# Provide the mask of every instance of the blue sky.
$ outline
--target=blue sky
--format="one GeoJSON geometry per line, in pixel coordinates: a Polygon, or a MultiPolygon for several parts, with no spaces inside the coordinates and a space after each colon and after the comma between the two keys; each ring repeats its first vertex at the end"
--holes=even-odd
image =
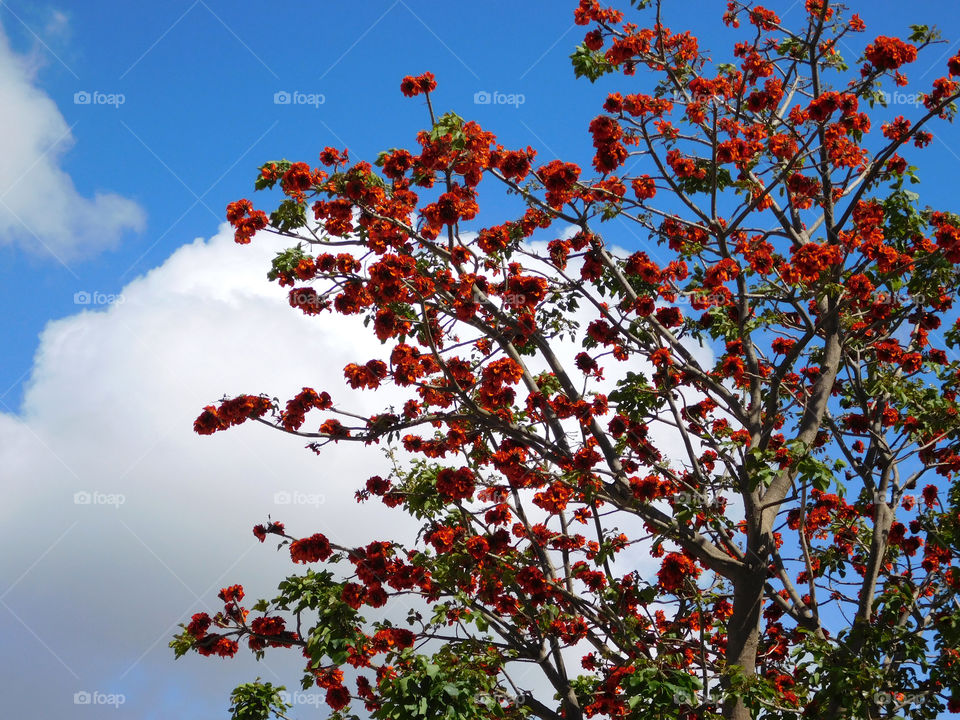
{"type": "MultiPolygon", "coordinates": [[[[506,147],[534,146],[544,162],[559,156],[589,165],[588,121],[598,113],[607,89],[645,88],[645,77],[595,85],[574,78],[568,57],[585,30],[572,24],[572,0],[446,4],[417,0],[301,4],[178,0],[150,4],[95,0],[71,4],[31,0],[0,2],[0,97],[5,117],[0,192],[0,333],[0,474],[13,480],[0,517],[11,547],[0,558],[0,666],[4,711],[21,718],[223,718],[230,687],[255,676],[295,686],[297,658],[277,655],[263,665],[173,659],[166,645],[177,623],[211,604],[220,585],[248,581],[258,596],[268,594],[287,566],[266,547],[253,542],[248,530],[280,505],[289,526],[363,542],[371,524],[401,535],[411,527],[375,508],[354,509],[351,483],[321,482],[350,470],[376,472],[383,459],[336,449],[321,468],[298,444],[245,427],[222,438],[196,438],[190,426],[200,407],[224,393],[268,391],[279,396],[339,375],[343,365],[363,356],[363,342],[343,343],[350,329],[333,320],[321,327],[289,311],[279,290],[265,282],[271,247],[237,248],[222,227],[225,204],[250,195],[257,165],[279,158],[314,162],[323,146],[348,147],[353,158],[373,160],[381,149],[410,145],[427,118],[423,102],[399,95],[401,76],[432,70],[440,83],[434,102],[494,131],[506,147]],[[125,695],[121,707],[75,705],[77,692],[125,695]],[[523,96],[515,105],[474,102],[484,92],[523,96]],[[314,501],[292,506],[282,501],[287,492],[312,494],[314,501]],[[276,103],[279,92],[304,102],[276,103]]],[[[960,38],[953,1],[929,0],[921,4],[851,2],[868,23],[867,35],[902,34],[911,22],[937,24],[948,38],[960,38]]],[[[960,128],[939,126],[931,150],[917,155],[925,203],[954,209],[960,128]]],[[[676,29],[693,22],[706,46],[722,49],[721,0],[696,0],[696,4],[668,2],[667,23],[676,29]]],[[[953,54],[955,43],[932,49],[915,74],[953,54]]],[[[803,3],[771,2],[787,19],[799,19],[803,3]]],[[[614,225],[611,242],[637,247],[636,236],[614,225]]],[[[502,207],[492,194],[484,209],[502,207]]]]}
{"type": "MultiPolygon", "coordinates": [[[[0,370],[0,399],[13,410],[19,405],[40,330],[48,320],[75,312],[74,292],[118,293],[125,283],[161,263],[178,246],[217,227],[227,202],[249,193],[253,171],[262,161],[281,157],[312,160],[323,145],[348,146],[355,157],[373,159],[382,148],[407,145],[426,117],[422,103],[401,98],[397,90],[400,76],[429,69],[439,75],[438,107],[453,109],[495,131],[507,146],[533,145],[545,160],[561,155],[582,162],[589,147],[584,129],[605,93],[604,85],[574,80],[567,57],[582,35],[562,2],[533,0],[523,3],[489,2],[468,11],[449,8],[438,14],[433,3],[398,0],[333,6],[320,12],[282,3],[267,10],[253,3],[169,2],[147,7],[97,0],[72,8],[18,0],[5,1],[0,20],[14,50],[28,55],[35,68],[35,83],[55,104],[69,127],[73,142],[48,143],[63,155],[59,165],[85,197],[106,189],[137,203],[145,215],[140,232],[126,232],[116,246],[104,252],[87,251],[76,257],[23,250],[36,244],[34,237],[15,245],[0,241],[3,303],[18,310],[0,319],[7,352],[0,370]],[[475,105],[474,93],[497,91],[524,95],[521,106],[475,105]],[[276,105],[273,100],[277,91],[322,96],[322,105],[276,105]],[[76,104],[77,92],[122,95],[123,105],[76,104]]],[[[958,37],[949,1],[925,2],[919,14],[903,3],[883,3],[883,14],[856,7],[878,31],[897,32],[913,21],[942,26],[947,37],[958,37]]],[[[934,166],[924,192],[933,202],[950,195],[939,181],[956,158],[942,142],[924,156],[924,169],[934,166]]],[[[707,14],[673,20],[699,24],[707,43],[719,24],[707,14]]],[[[786,1],[770,5],[799,15],[801,7],[786,1]]],[[[948,142],[953,128],[937,133],[948,142]]]]}
{"type": "Polygon", "coordinates": [[[374,158],[382,148],[407,144],[426,119],[422,102],[406,100],[397,92],[402,75],[433,69],[441,83],[437,103],[495,127],[508,145],[530,144],[562,150],[581,130],[597,106],[598,90],[574,82],[565,59],[578,40],[570,12],[556,12],[556,2],[492,3],[484,10],[436,13],[429,2],[375,2],[336,6],[312,16],[300,6],[281,4],[268,10],[251,3],[218,3],[200,1],[136,7],[116,2],[90,2],[64,12],[63,29],[43,35],[55,8],[28,2],[7,2],[0,18],[14,48],[37,54],[38,84],[58,106],[76,141],[61,164],[84,196],[106,188],[138,203],[147,215],[143,232],[126,233],[116,249],[63,263],[44,255],[32,259],[19,248],[4,247],[3,301],[24,311],[3,319],[3,332],[13,350],[0,371],[0,386],[15,386],[4,399],[11,406],[19,402],[21,376],[29,370],[37,335],[48,319],[75,312],[74,291],[117,293],[128,280],[154,267],[186,241],[215,231],[226,203],[248,193],[257,167],[264,160],[284,157],[314,161],[322,146],[349,147],[355,157],[374,158]],[[474,106],[473,94],[484,90],[524,94],[521,107],[474,106]],[[76,105],[73,96],[79,91],[124,95],[123,105],[76,105]],[[322,94],[323,105],[275,105],[275,92],[322,94]],[[578,91],[577,104],[567,100],[578,91]]]}

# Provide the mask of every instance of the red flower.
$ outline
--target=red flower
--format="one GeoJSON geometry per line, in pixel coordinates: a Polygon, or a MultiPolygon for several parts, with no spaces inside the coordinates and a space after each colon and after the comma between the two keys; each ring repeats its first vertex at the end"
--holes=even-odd
{"type": "Polygon", "coordinates": [[[391,487],[390,481],[386,480],[379,476],[371,476],[366,483],[366,488],[371,494],[378,495],[382,495],[389,491],[391,487]]]}
{"type": "Polygon", "coordinates": [[[361,585],[353,583],[346,583],[343,587],[341,595],[341,600],[354,609],[358,609],[363,603],[367,594],[367,589],[361,585]]]}
{"type": "Polygon", "coordinates": [[[661,588],[667,592],[674,592],[682,587],[686,578],[696,579],[701,574],[701,569],[690,559],[682,553],[669,553],[664,557],[658,577],[661,588]]]}
{"type": "Polygon", "coordinates": [[[380,584],[374,584],[367,588],[366,604],[371,607],[377,608],[385,605],[388,598],[386,591],[385,592],[380,584]]]}
{"type": "Polygon", "coordinates": [[[280,635],[285,632],[285,622],[283,618],[279,617],[267,617],[266,616],[253,619],[250,627],[253,632],[260,635],[273,636],[280,635]]]}
{"type": "Polygon", "coordinates": [[[318,533],[308,538],[293,541],[290,546],[290,552],[293,562],[298,563],[308,563],[324,561],[330,557],[332,553],[330,543],[324,535],[318,533]]]}
{"type": "Polygon", "coordinates": [[[714,288],[739,276],[739,267],[733,258],[725,258],[708,268],[705,274],[704,283],[706,286],[714,288]]]}
{"type": "Polygon", "coordinates": [[[188,633],[196,639],[200,639],[204,637],[212,622],[207,613],[198,613],[193,615],[191,621],[186,629],[188,633]]]}
{"type": "Polygon", "coordinates": [[[283,535],[284,531],[284,524],[277,522],[271,522],[265,527],[261,524],[256,525],[253,529],[253,534],[257,537],[260,542],[264,542],[265,538],[267,534],[274,534],[283,535]]]}
{"type": "Polygon", "coordinates": [[[329,167],[347,163],[348,161],[348,150],[344,149],[342,153],[334,148],[327,146],[320,154],[319,159],[322,164],[329,167]]]}
{"type": "Polygon", "coordinates": [[[652,177],[645,175],[633,180],[631,184],[633,190],[638,200],[652,199],[656,194],[656,187],[652,177]]]}
{"type": "Polygon", "coordinates": [[[327,435],[335,439],[345,437],[349,437],[350,431],[342,425],[339,420],[333,418],[327,420],[322,423],[319,429],[320,433],[327,435]]]}
{"type": "Polygon", "coordinates": [[[598,29],[587,33],[584,38],[584,43],[587,48],[593,51],[596,51],[603,47],[603,37],[601,31],[598,29]]]}
{"type": "Polygon", "coordinates": [[[772,341],[771,346],[772,350],[777,354],[786,355],[795,344],[796,341],[791,339],[780,337],[782,338],[776,338],[772,341]]]}
{"type": "Polygon", "coordinates": [[[401,83],[401,90],[402,94],[408,97],[412,97],[424,93],[432,92],[437,86],[434,76],[430,71],[418,76],[408,76],[404,77],[401,83]]]}
{"type": "Polygon", "coordinates": [[[226,217],[229,223],[234,226],[250,212],[254,209],[251,201],[247,199],[242,199],[237,201],[229,203],[226,210],[226,217]]]}
{"type": "Polygon", "coordinates": [[[492,389],[497,389],[501,387],[505,384],[516,384],[523,376],[523,368],[510,358],[501,358],[490,363],[483,369],[483,384],[492,389]]]}
{"type": "Polygon", "coordinates": [[[194,423],[194,430],[199,434],[210,434],[242,423],[251,418],[261,417],[271,409],[271,404],[268,398],[258,396],[243,395],[222,402],[219,407],[207,406],[194,423]]]}
{"type": "Polygon", "coordinates": [[[377,360],[372,360],[361,366],[351,363],[344,368],[344,374],[351,388],[357,389],[362,388],[369,388],[373,389],[379,386],[382,379],[386,377],[387,373],[387,366],[383,361],[377,360]]]}
{"type": "Polygon", "coordinates": [[[573,491],[570,487],[557,481],[546,490],[536,494],[533,499],[534,503],[549,513],[554,514],[562,512],[566,507],[569,501],[573,491]]]}
{"type": "Polygon", "coordinates": [[[436,487],[439,494],[446,500],[455,502],[471,498],[475,489],[474,475],[469,468],[464,467],[458,470],[446,468],[440,471],[437,476],[436,487]]]}
{"type": "Polygon", "coordinates": [[[290,168],[284,174],[281,179],[281,187],[286,194],[297,200],[303,200],[305,192],[309,190],[326,176],[320,171],[314,172],[307,163],[302,162],[292,163],[290,168]]]}
{"type": "Polygon", "coordinates": [[[216,634],[211,634],[205,636],[196,643],[195,647],[198,653],[204,656],[217,655],[221,657],[233,657],[239,649],[237,642],[225,636],[216,634]]]}
{"type": "Polygon", "coordinates": [[[829,6],[829,0],[806,0],[805,6],[808,12],[812,15],[826,21],[830,20],[833,15],[833,8],[829,6]]]}
{"type": "Polygon", "coordinates": [[[914,62],[917,57],[917,48],[896,38],[879,36],[872,44],[868,45],[863,55],[878,71],[895,70],[905,64],[914,62]]]}
{"type": "Polygon", "coordinates": [[[243,586],[239,585],[234,585],[222,589],[217,596],[224,602],[238,602],[242,600],[244,596],[243,586]]]}
{"type": "Polygon", "coordinates": [[[678,308],[670,306],[672,307],[663,307],[658,309],[655,314],[658,321],[665,327],[675,327],[682,324],[683,318],[681,311],[678,308]]]}
{"type": "Polygon", "coordinates": [[[577,165],[570,163],[564,163],[559,160],[555,160],[543,166],[538,171],[539,177],[547,191],[546,196],[547,203],[551,206],[558,209],[571,199],[573,194],[572,190],[579,177],[581,171],[577,165]]]}
{"type": "Polygon", "coordinates": [[[399,649],[403,649],[412,646],[415,640],[415,636],[413,632],[409,630],[401,628],[387,627],[377,631],[373,637],[373,641],[374,647],[386,650],[395,647],[399,649]]]}
{"type": "Polygon", "coordinates": [[[427,542],[433,545],[437,552],[442,554],[451,551],[457,535],[456,531],[452,528],[445,526],[439,526],[426,537],[427,542]]]}
{"type": "Polygon", "coordinates": [[[475,536],[467,540],[465,545],[468,553],[476,560],[479,561],[483,559],[489,550],[489,542],[483,537],[479,536],[475,536]]]}
{"type": "Polygon", "coordinates": [[[325,701],[334,710],[341,710],[349,704],[350,700],[350,694],[348,689],[342,685],[338,686],[332,687],[327,690],[325,701]]]}

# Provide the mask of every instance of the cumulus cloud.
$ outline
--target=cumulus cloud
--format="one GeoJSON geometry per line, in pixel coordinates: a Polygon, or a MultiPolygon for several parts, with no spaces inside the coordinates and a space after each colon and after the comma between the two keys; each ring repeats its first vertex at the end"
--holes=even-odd
{"type": "Polygon", "coordinates": [[[340,315],[307,318],[288,307],[284,291],[266,281],[265,273],[276,246],[268,240],[238,249],[226,227],[215,238],[183,246],[161,266],[126,286],[114,305],[51,322],[43,333],[20,415],[0,414],[0,464],[7,480],[0,517],[10,542],[0,561],[0,631],[8,640],[0,651],[0,664],[11,685],[26,689],[9,713],[29,717],[72,717],[74,692],[125,694],[126,702],[110,717],[209,717],[223,712],[229,691],[240,681],[257,677],[295,688],[300,664],[295,653],[281,652],[256,667],[246,659],[220,663],[189,657],[174,665],[167,644],[178,623],[209,606],[220,586],[244,581],[251,596],[272,597],[278,581],[294,568],[270,543],[259,545],[250,530],[270,513],[298,536],[320,531],[349,546],[376,538],[405,540],[416,531],[413,521],[375,501],[358,507],[352,493],[368,475],[386,472],[389,466],[377,449],[348,445],[328,446],[321,459],[303,449],[304,441],[253,424],[207,438],[194,435],[191,424],[203,406],[224,394],[268,392],[286,400],[306,384],[321,388],[342,386],[344,365],[374,356],[381,346],[340,315]]]}
{"type": "MultiPolygon", "coordinates": [[[[15,244],[32,252],[52,254],[65,261],[116,246],[124,231],[142,231],[145,221],[144,211],[136,202],[115,193],[98,191],[88,198],[80,194],[69,175],[61,169],[60,162],[75,140],[71,129],[52,99],[36,85],[36,59],[34,55],[20,56],[12,49],[6,36],[0,27],[0,103],[4,107],[5,125],[0,140],[0,152],[5,160],[0,165],[0,244],[15,244]]],[[[55,15],[51,22],[56,32],[62,32],[66,19],[55,15]]]]}
{"type": "MultiPolygon", "coordinates": [[[[330,391],[335,400],[361,412],[373,412],[396,391],[386,387],[374,394],[350,392],[343,387],[343,366],[386,354],[377,340],[358,327],[359,319],[330,314],[308,318],[288,307],[285,291],[264,278],[271,258],[280,247],[269,235],[237,248],[226,225],[215,237],[183,246],[157,268],[127,285],[112,305],[50,322],[42,335],[19,415],[0,414],[0,463],[7,479],[0,518],[10,542],[0,561],[0,633],[9,640],[0,649],[0,664],[11,687],[23,688],[8,709],[12,716],[73,717],[75,693],[90,693],[92,698],[123,694],[124,702],[110,718],[208,717],[221,715],[231,688],[255,677],[296,688],[301,663],[296,653],[278,651],[257,665],[246,655],[228,663],[188,657],[175,664],[167,644],[178,623],[211,606],[219,587],[242,581],[251,597],[272,597],[278,580],[296,569],[268,543],[259,545],[250,530],[270,513],[298,536],[321,531],[342,545],[356,545],[377,538],[410,542],[418,529],[416,521],[375,501],[357,506],[352,493],[371,474],[386,474],[390,464],[376,448],[345,444],[327,446],[319,458],[303,448],[304,441],[252,424],[206,438],[193,434],[192,422],[202,407],[224,395],[265,392],[285,401],[306,385],[330,391]]],[[[639,549],[620,561],[652,571],[654,562],[639,549]]],[[[567,361],[573,349],[557,346],[567,361]]]]}

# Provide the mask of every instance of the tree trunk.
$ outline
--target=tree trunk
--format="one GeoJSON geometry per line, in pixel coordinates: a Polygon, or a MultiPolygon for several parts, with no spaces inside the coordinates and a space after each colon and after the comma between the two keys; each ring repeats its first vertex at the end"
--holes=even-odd
{"type": "MultiPolygon", "coordinates": [[[[748,547],[748,555],[752,560],[742,575],[734,580],[733,597],[733,610],[728,626],[726,656],[727,672],[733,671],[736,667],[744,676],[753,676],[756,671],[756,661],[759,642],[759,631],[764,595],[764,583],[767,572],[767,553],[762,551],[760,542],[749,542],[748,547]]],[[[724,704],[723,715],[727,720],[752,720],[752,714],[741,699],[731,699],[724,704]]]]}

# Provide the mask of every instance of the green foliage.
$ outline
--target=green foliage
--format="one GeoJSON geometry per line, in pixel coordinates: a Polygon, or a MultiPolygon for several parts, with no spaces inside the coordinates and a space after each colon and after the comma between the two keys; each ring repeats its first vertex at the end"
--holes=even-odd
{"type": "Polygon", "coordinates": [[[644,375],[629,370],[623,379],[619,381],[615,390],[609,393],[608,400],[617,407],[618,411],[630,418],[642,418],[646,416],[652,411],[663,407],[666,403],[665,398],[655,390],[644,375]]]}
{"type": "Polygon", "coordinates": [[[178,659],[183,656],[193,648],[194,644],[194,639],[186,630],[186,626],[182,623],[178,626],[183,630],[175,636],[167,646],[174,650],[175,658],[178,659]]]}
{"type": "Polygon", "coordinates": [[[276,184],[279,178],[291,167],[292,162],[285,160],[267,162],[260,168],[261,172],[258,176],[255,182],[255,190],[272,189],[276,184]],[[265,176],[264,170],[268,171],[265,176]]]}
{"type": "Polygon", "coordinates": [[[270,216],[270,224],[277,230],[281,232],[289,232],[306,226],[306,219],[305,204],[292,199],[285,199],[270,216]]]}
{"type": "Polygon", "coordinates": [[[267,276],[270,281],[274,281],[283,274],[288,276],[292,274],[300,261],[309,256],[304,252],[301,243],[296,246],[285,250],[277,254],[272,261],[272,266],[267,276]]]}
{"type": "Polygon", "coordinates": [[[258,677],[256,681],[238,686],[231,694],[231,706],[229,710],[231,714],[231,720],[269,720],[272,715],[278,718],[285,717],[284,713],[292,707],[285,703],[281,693],[286,690],[284,686],[274,686],[270,683],[261,683],[258,677]]]}
{"type": "MultiPolygon", "coordinates": [[[[316,613],[316,623],[306,636],[306,652],[310,659],[310,668],[319,668],[330,663],[343,664],[349,655],[348,649],[363,643],[363,636],[357,628],[364,623],[364,618],[355,610],[341,600],[343,583],[334,581],[332,573],[325,571],[317,572],[308,569],[303,576],[290,576],[279,584],[280,594],[272,601],[277,610],[290,610],[298,615],[308,610],[316,613]]],[[[306,689],[314,684],[311,673],[305,673],[302,679],[302,687],[306,689]]]]}
{"type": "MultiPolygon", "coordinates": [[[[484,720],[507,717],[500,700],[510,700],[510,694],[497,686],[495,679],[478,665],[484,660],[490,661],[478,652],[474,654],[465,653],[463,648],[455,652],[446,647],[429,657],[405,650],[398,658],[404,669],[399,675],[381,684],[380,689],[383,700],[382,708],[375,713],[376,720],[484,720]]],[[[523,717],[514,711],[509,717],[523,717]]]]}
{"type": "Polygon", "coordinates": [[[580,44],[571,56],[571,58],[576,77],[585,77],[594,82],[604,75],[613,72],[614,68],[606,59],[601,51],[593,51],[587,48],[585,44],[580,44]]]}

